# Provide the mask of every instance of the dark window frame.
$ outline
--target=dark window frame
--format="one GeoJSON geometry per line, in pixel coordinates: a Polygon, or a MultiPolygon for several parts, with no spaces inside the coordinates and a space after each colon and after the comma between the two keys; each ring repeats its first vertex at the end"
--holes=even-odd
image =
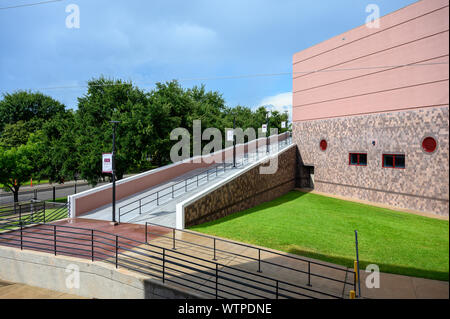
{"type": "Polygon", "coordinates": [[[396,154],[390,153],[383,153],[382,156],[382,167],[385,168],[401,169],[405,169],[406,167],[406,156],[405,154],[395,153],[396,154]],[[400,156],[404,158],[404,166],[402,167],[396,167],[395,162],[395,157],[399,157],[400,156]],[[393,158],[393,166],[385,166],[385,156],[392,156],[393,158]]]}
{"type": "Polygon", "coordinates": [[[360,153],[354,152],[350,152],[349,155],[349,166],[367,166],[367,153],[358,152],[360,153]],[[364,164],[360,164],[360,155],[366,155],[366,163],[364,164]],[[351,161],[351,156],[353,155],[357,155],[357,164],[353,164],[351,161]]]}

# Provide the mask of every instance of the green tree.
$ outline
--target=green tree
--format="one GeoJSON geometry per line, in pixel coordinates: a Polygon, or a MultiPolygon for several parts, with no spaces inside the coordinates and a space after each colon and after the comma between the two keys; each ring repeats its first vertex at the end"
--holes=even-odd
{"type": "Polygon", "coordinates": [[[192,119],[195,117],[194,112],[194,102],[191,96],[181,87],[177,81],[162,83],[157,83],[155,89],[151,91],[148,95],[150,110],[150,117],[153,129],[154,137],[153,141],[150,146],[150,150],[153,163],[158,166],[166,164],[170,162],[170,149],[175,142],[170,140],[170,132],[175,128],[180,127],[185,128],[192,132],[192,119]]]}
{"type": "Polygon", "coordinates": [[[28,91],[16,91],[18,92],[4,94],[2,100],[0,100],[0,132],[2,132],[6,124],[12,124],[20,121],[27,122],[31,120],[41,119],[48,120],[60,112],[65,111],[65,106],[52,98],[39,92],[35,93],[32,93],[28,91]]]}
{"type": "Polygon", "coordinates": [[[38,178],[46,177],[52,182],[62,182],[66,179],[75,179],[77,175],[78,169],[79,153],[76,148],[75,139],[75,115],[71,110],[63,113],[60,113],[43,125],[42,130],[32,137],[32,141],[38,145],[37,151],[39,154],[38,160],[39,170],[37,173],[38,178]]]}
{"type": "Polygon", "coordinates": [[[16,147],[23,144],[26,144],[30,135],[31,134],[36,132],[41,129],[46,120],[38,118],[35,118],[25,122],[22,119],[15,123],[10,123],[6,124],[0,136],[0,145],[7,147],[16,147]]]}
{"type": "Polygon", "coordinates": [[[37,170],[37,144],[29,142],[26,144],[9,148],[0,147],[0,183],[4,185],[5,190],[9,190],[13,193],[15,202],[18,202],[18,198],[19,190],[22,184],[29,181],[37,170]]]}
{"type": "Polygon", "coordinates": [[[146,94],[130,82],[108,79],[102,77],[88,81],[88,91],[84,96],[78,99],[78,108],[75,118],[75,144],[78,155],[78,170],[82,178],[87,180],[95,186],[99,179],[105,176],[101,170],[101,154],[112,150],[112,124],[108,121],[115,120],[122,121],[117,127],[116,136],[116,171],[118,179],[122,178],[125,173],[139,166],[143,160],[143,154],[147,153],[148,147],[152,140],[154,131],[151,124],[150,117],[151,113],[146,94]]]}

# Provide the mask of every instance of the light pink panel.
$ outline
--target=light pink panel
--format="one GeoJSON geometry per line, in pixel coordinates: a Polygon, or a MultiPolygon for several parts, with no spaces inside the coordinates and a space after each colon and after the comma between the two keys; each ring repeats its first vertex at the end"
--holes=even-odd
{"type": "Polygon", "coordinates": [[[438,58],[446,57],[440,61],[448,61],[449,30],[436,35],[412,42],[383,51],[356,59],[349,62],[345,62],[333,67],[329,68],[325,74],[320,72],[294,78],[294,94],[303,91],[316,87],[343,81],[376,73],[386,72],[394,67],[378,68],[374,68],[374,66],[394,66],[412,64],[424,64],[435,63],[438,58]],[[430,52],[433,52],[433,57],[430,59],[430,52]],[[343,69],[347,71],[338,71],[343,69]],[[389,60],[389,64],[385,63],[389,60]]]}
{"type": "Polygon", "coordinates": [[[400,110],[439,105],[449,105],[448,88],[448,48],[449,42],[448,1],[436,0],[424,0],[380,18],[381,29],[369,29],[364,25],[294,55],[293,104],[293,121],[300,121],[324,118],[400,110]],[[425,66],[394,67],[413,63],[430,64],[425,66]],[[307,74],[295,74],[307,70],[322,70],[327,71],[307,74]],[[373,68],[386,65],[386,68],[373,68]],[[334,72],[333,69],[342,69],[334,72]]]}
{"type": "MultiPolygon", "coordinates": [[[[363,25],[358,27],[306,49],[294,54],[293,59],[294,64],[314,56],[347,44],[380,32],[383,32],[399,24],[404,23],[410,20],[427,14],[449,6],[449,0],[422,0],[384,16],[381,19],[382,24],[380,29],[370,29],[363,25]],[[345,43],[343,43],[342,38],[346,38],[345,43]]],[[[448,18],[446,23],[448,26],[448,18]]]]}
{"type": "MultiPolygon", "coordinates": [[[[338,99],[350,99],[356,96],[367,94],[377,94],[373,92],[392,91],[401,88],[412,86],[419,86],[426,83],[448,80],[449,76],[449,69],[439,64],[433,65],[410,67],[405,67],[365,76],[364,78],[359,78],[327,85],[294,94],[293,101],[296,108],[302,108],[309,105],[313,105],[325,101],[332,101],[338,99]]],[[[434,60],[432,62],[443,62],[448,61],[448,57],[434,60]]],[[[399,105],[403,104],[403,101],[398,101],[399,105]]]]}

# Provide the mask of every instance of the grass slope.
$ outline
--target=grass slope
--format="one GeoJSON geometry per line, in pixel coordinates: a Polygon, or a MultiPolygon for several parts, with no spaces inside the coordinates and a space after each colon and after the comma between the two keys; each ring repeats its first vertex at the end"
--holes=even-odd
{"type": "Polygon", "coordinates": [[[355,245],[354,230],[358,230],[360,262],[362,268],[371,263],[377,264],[382,272],[386,272],[448,281],[449,263],[449,222],[353,202],[314,194],[292,191],[277,199],[215,221],[191,227],[192,230],[249,243],[352,267],[355,259],[355,245]]]}

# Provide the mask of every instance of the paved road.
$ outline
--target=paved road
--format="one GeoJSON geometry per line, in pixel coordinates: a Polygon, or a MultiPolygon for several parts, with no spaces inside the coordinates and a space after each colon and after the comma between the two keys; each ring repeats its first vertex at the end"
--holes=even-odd
{"type": "MultiPolygon", "coordinates": [[[[74,194],[75,192],[75,184],[67,185],[62,184],[56,186],[55,193],[55,198],[59,198],[74,194]]],[[[43,187],[37,188],[37,200],[49,200],[53,199],[53,188],[43,187]]],[[[34,190],[28,187],[19,193],[19,201],[28,201],[34,198],[34,190]]],[[[13,203],[14,199],[12,193],[6,192],[2,192],[0,195],[0,204],[8,204],[13,203]]],[[[81,184],[76,184],[76,193],[78,193],[93,188],[88,184],[85,183],[81,184]]],[[[102,183],[97,185],[98,186],[105,184],[106,183],[102,183]]]]}

